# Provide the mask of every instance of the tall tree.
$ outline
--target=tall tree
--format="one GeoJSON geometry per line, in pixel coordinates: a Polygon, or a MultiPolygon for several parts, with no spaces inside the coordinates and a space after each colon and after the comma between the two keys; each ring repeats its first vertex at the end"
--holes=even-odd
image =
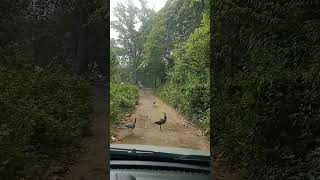
{"type": "Polygon", "coordinates": [[[197,8],[192,7],[193,0],[177,0],[175,1],[169,0],[164,7],[157,14],[151,21],[151,26],[149,31],[148,31],[144,45],[143,56],[143,61],[140,65],[145,68],[145,69],[148,74],[152,74],[152,78],[155,82],[160,79],[160,83],[164,83],[168,72],[173,67],[174,63],[173,53],[174,45],[177,41],[183,41],[187,39],[194,30],[196,28],[200,25],[202,16],[201,14],[203,10],[204,6],[202,1],[197,3],[197,8]]]}
{"type": "Polygon", "coordinates": [[[117,40],[119,44],[124,51],[123,58],[127,60],[131,70],[132,74],[132,79],[135,83],[137,79],[137,75],[138,67],[140,62],[142,50],[142,41],[143,39],[140,32],[137,29],[137,24],[143,27],[154,13],[154,11],[150,9],[146,6],[146,0],[140,0],[141,8],[140,10],[131,0],[129,0],[124,4],[118,3],[114,10],[115,15],[117,20],[111,22],[111,26],[119,33],[118,39],[117,40]]]}

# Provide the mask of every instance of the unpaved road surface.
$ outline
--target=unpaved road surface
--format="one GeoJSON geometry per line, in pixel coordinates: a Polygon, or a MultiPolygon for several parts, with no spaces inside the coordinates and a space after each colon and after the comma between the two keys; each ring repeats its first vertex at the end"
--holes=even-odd
{"type": "Polygon", "coordinates": [[[92,103],[94,107],[93,120],[93,126],[91,129],[92,135],[83,139],[82,146],[85,150],[80,156],[80,159],[74,163],[74,165],[69,168],[69,172],[64,179],[67,180],[105,180],[109,176],[107,170],[109,163],[107,160],[107,154],[106,150],[108,146],[106,139],[107,135],[107,124],[106,120],[107,116],[107,105],[106,88],[103,83],[97,82],[94,87],[92,92],[93,96],[92,103]]]}
{"type": "Polygon", "coordinates": [[[218,159],[217,161],[211,162],[212,168],[214,173],[213,174],[212,178],[215,180],[243,180],[237,171],[238,170],[232,170],[226,167],[222,166],[221,161],[220,163],[218,159]]]}
{"type": "Polygon", "coordinates": [[[139,102],[134,113],[129,117],[125,119],[126,123],[134,121],[134,118],[137,118],[136,126],[132,134],[125,128],[113,129],[111,133],[117,139],[112,143],[129,144],[137,144],[156,145],[172,147],[179,147],[196,149],[209,151],[209,138],[202,134],[198,128],[188,121],[172,107],[168,105],[153,95],[151,90],[144,89],[139,92],[140,97],[139,102]],[[160,132],[160,127],[153,123],[159,120],[164,117],[164,112],[167,113],[167,119],[166,123],[162,125],[162,129],[160,132]],[[153,105],[152,100],[154,97],[156,100],[156,105],[153,105]]]}

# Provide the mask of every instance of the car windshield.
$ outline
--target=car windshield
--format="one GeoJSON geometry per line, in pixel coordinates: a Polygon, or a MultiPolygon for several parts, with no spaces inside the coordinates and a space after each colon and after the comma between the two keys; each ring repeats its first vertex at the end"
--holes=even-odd
{"type": "Polygon", "coordinates": [[[125,0],[120,0],[116,3],[111,3],[111,39],[110,43],[111,53],[111,82],[110,91],[111,97],[110,101],[111,127],[111,136],[110,141],[111,145],[121,145],[121,147],[111,146],[111,155],[115,156],[119,154],[134,158],[161,156],[176,160],[185,158],[202,161],[204,156],[209,161],[209,122],[210,118],[209,97],[209,67],[205,65],[210,61],[201,53],[193,53],[209,47],[209,38],[206,34],[209,28],[207,5],[196,8],[196,4],[191,6],[183,0],[172,1],[160,0],[161,5],[157,4],[157,10],[153,9],[150,4],[144,5],[136,1],[129,2],[125,0]],[[174,12],[186,11],[185,13],[162,14],[167,11],[174,12]],[[184,19],[180,27],[176,25],[181,17],[184,19]],[[126,27],[137,27],[136,30],[130,30],[126,27]],[[195,62],[190,63],[190,59],[191,55],[195,62]],[[141,40],[136,40],[138,35],[141,40]],[[200,44],[195,42],[206,42],[200,44]],[[121,151],[118,149],[126,149],[121,151]]]}
{"type": "MultiPolygon", "coordinates": [[[[146,150],[141,150],[133,148],[132,149],[128,149],[121,147],[115,146],[111,146],[110,151],[111,156],[110,160],[138,160],[151,161],[172,162],[180,162],[191,164],[195,164],[199,165],[208,166],[210,165],[210,160],[208,155],[204,153],[203,154],[199,153],[193,153],[181,154],[180,152],[176,151],[177,152],[171,151],[162,150],[158,151],[146,150]]],[[[182,148],[180,151],[183,153],[182,148]]]]}

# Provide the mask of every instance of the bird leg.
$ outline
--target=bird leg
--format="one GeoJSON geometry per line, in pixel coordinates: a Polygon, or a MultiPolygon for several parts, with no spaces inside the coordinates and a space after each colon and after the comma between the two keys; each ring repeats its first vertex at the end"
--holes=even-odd
{"type": "Polygon", "coordinates": [[[160,126],[160,131],[161,129],[161,124],[160,126]]]}

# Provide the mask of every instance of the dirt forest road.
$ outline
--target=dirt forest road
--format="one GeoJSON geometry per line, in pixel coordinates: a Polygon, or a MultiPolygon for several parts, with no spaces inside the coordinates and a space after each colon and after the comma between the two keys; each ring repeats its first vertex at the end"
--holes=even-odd
{"type": "Polygon", "coordinates": [[[197,149],[209,151],[209,138],[202,134],[198,128],[188,121],[172,107],[168,105],[153,95],[151,90],[144,89],[139,91],[139,103],[136,107],[134,113],[125,119],[126,123],[134,121],[134,118],[137,118],[136,126],[132,135],[126,128],[114,129],[111,131],[116,140],[112,143],[129,144],[135,144],[156,145],[173,147],[177,147],[197,149]],[[162,125],[162,129],[160,132],[160,127],[153,123],[164,117],[164,111],[167,115],[167,119],[166,123],[162,125]],[[154,106],[152,98],[156,98],[156,103],[154,106]]]}
{"type": "Polygon", "coordinates": [[[85,150],[81,155],[79,159],[69,168],[69,173],[63,178],[66,180],[102,180],[107,179],[108,175],[107,174],[106,167],[108,166],[106,150],[108,145],[106,140],[107,134],[106,129],[107,125],[106,121],[107,113],[106,96],[105,85],[101,82],[96,82],[92,90],[93,97],[92,102],[94,106],[93,121],[93,126],[91,129],[92,135],[88,137],[84,138],[81,145],[85,150]]]}

